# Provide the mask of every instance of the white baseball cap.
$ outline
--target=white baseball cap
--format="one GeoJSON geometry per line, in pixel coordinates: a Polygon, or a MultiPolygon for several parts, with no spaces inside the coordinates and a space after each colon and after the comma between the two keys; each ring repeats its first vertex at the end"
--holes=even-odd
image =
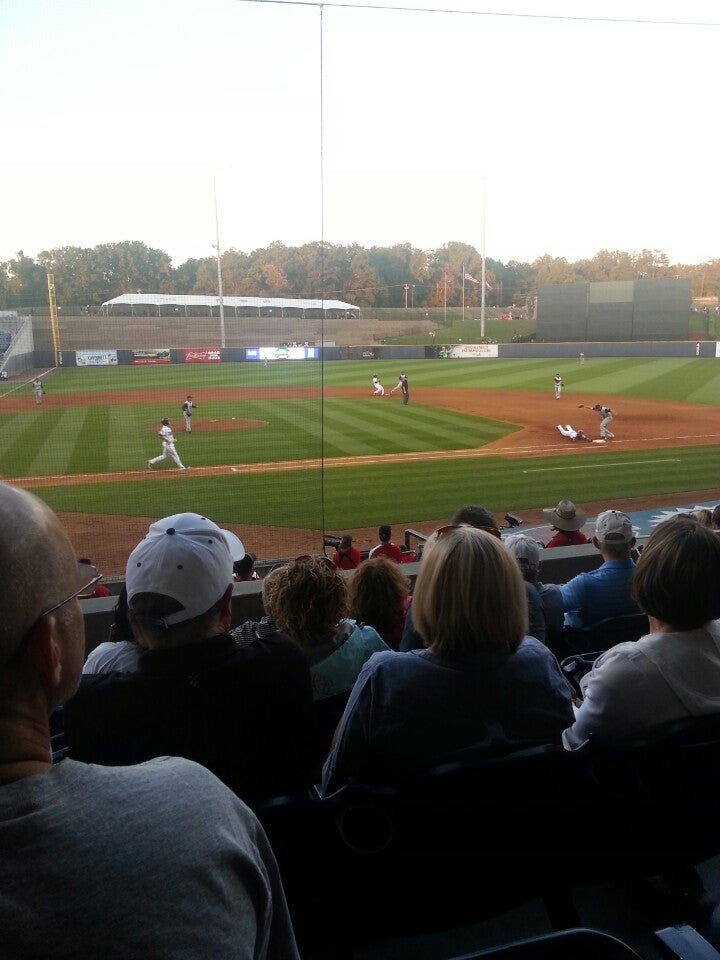
{"type": "Polygon", "coordinates": [[[228,529],[222,529],[225,538],[232,557],[233,563],[241,560],[245,557],[246,553],[243,543],[237,535],[228,529]]]}
{"type": "Polygon", "coordinates": [[[537,541],[524,534],[513,534],[502,539],[502,541],[514,555],[518,559],[523,559],[534,565],[540,564],[540,547],[537,541]]]}
{"type": "Polygon", "coordinates": [[[182,513],[163,518],[150,525],[147,535],[130,554],[126,568],[126,586],[128,602],[139,593],[154,593],[173,598],[184,608],[163,618],[167,626],[185,622],[201,615],[211,609],[223,595],[233,580],[233,560],[224,531],[211,520],[193,513],[182,513]]]}
{"type": "Polygon", "coordinates": [[[627,515],[621,512],[613,510],[607,510],[598,515],[595,522],[595,536],[599,542],[616,543],[630,543],[634,536],[632,524],[627,515]]]}

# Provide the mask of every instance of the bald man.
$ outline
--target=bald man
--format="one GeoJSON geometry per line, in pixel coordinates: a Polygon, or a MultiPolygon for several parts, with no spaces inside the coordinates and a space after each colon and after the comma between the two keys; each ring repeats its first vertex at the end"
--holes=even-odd
{"type": "Polygon", "coordinates": [[[0,901],[1,956],[23,958],[95,956],[117,960],[130,956],[268,958],[299,957],[275,860],[263,830],[251,811],[209,772],[190,761],[165,757],[132,767],[98,767],[66,759],[52,764],[48,715],[74,693],[79,681],[84,652],[84,622],[78,599],[91,589],[99,575],[78,561],[58,519],[44,503],[27,492],[0,483],[0,860],[3,877],[0,901]],[[44,557],[41,575],[37,574],[37,556],[44,557]]]}

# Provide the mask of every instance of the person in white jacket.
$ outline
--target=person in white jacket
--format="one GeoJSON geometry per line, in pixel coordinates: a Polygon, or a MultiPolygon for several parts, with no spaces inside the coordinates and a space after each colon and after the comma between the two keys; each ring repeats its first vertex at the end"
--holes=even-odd
{"type": "Polygon", "coordinates": [[[620,643],[601,655],[581,683],[584,698],[576,711],[575,723],[563,732],[563,743],[568,750],[579,747],[591,735],[597,742],[620,741],[676,720],[720,713],[720,593],[720,536],[699,524],[692,515],[677,515],[659,524],[650,536],[638,562],[631,581],[631,594],[648,617],[651,632],[635,642],[620,643]]]}

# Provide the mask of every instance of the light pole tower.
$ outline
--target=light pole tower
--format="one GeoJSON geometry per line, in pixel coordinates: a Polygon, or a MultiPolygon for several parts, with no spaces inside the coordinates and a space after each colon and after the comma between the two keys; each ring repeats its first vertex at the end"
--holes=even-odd
{"type": "Polygon", "coordinates": [[[217,258],[218,292],[219,300],[220,322],[220,342],[221,348],[225,348],[226,344],[222,280],[221,263],[221,254],[219,236],[219,230],[216,183],[214,178],[213,183],[216,233],[216,242],[215,246],[217,258]]]}

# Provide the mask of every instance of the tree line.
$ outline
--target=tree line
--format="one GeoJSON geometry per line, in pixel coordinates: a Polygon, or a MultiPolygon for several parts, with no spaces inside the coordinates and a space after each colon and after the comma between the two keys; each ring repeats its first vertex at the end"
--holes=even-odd
{"type": "MultiPolygon", "coordinates": [[[[315,242],[292,248],[278,242],[248,253],[229,248],[221,256],[223,295],[339,299],[364,307],[430,307],[455,306],[479,306],[481,298],[482,257],[473,246],[453,241],[433,250],[421,250],[408,243],[383,248],[315,242]]],[[[57,302],[67,313],[96,307],[118,295],[135,292],[208,295],[217,294],[217,263],[215,257],[189,259],[175,268],[167,253],[134,240],[86,248],[69,246],[41,252],[35,260],[18,251],[16,257],[0,264],[0,309],[45,309],[47,305],[47,273],[53,273],[57,302]]],[[[697,265],[674,264],[659,250],[632,252],[600,250],[593,258],[572,262],[546,254],[529,263],[486,259],[486,305],[493,306],[521,305],[536,294],[539,284],[584,281],[615,281],[642,278],[691,278],[694,298],[720,295],[720,258],[697,265]]]]}

